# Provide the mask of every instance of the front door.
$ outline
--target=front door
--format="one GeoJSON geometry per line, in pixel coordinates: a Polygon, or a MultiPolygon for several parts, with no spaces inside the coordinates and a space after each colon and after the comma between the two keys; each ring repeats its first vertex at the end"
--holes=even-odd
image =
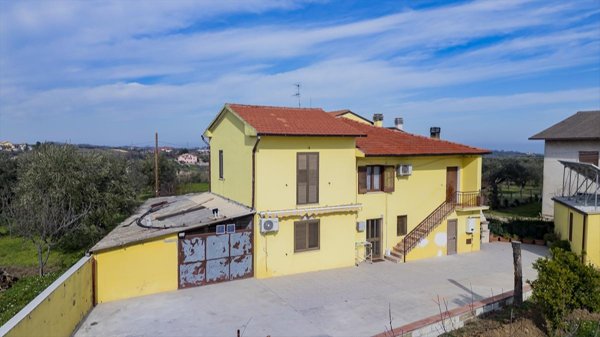
{"type": "Polygon", "coordinates": [[[458,189],[458,167],[447,167],[446,193],[446,201],[451,202],[456,202],[457,193],[458,189]]]}
{"type": "Polygon", "coordinates": [[[452,220],[448,220],[447,223],[447,255],[451,255],[456,254],[457,246],[457,221],[458,220],[454,219],[452,220]]]}
{"type": "Polygon", "coordinates": [[[382,219],[368,219],[367,222],[367,226],[366,235],[367,241],[371,243],[372,247],[372,259],[378,259],[382,258],[381,239],[381,227],[382,219]]]}

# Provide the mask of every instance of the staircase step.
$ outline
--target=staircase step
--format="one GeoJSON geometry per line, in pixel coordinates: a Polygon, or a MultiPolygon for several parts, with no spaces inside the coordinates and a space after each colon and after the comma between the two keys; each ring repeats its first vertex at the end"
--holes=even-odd
{"type": "Polygon", "coordinates": [[[395,263],[399,263],[403,262],[402,259],[399,258],[393,255],[388,255],[390,256],[385,255],[384,258],[389,261],[395,263]]]}
{"type": "Polygon", "coordinates": [[[403,257],[402,253],[393,249],[390,252],[391,255],[400,259],[403,259],[403,257]]]}

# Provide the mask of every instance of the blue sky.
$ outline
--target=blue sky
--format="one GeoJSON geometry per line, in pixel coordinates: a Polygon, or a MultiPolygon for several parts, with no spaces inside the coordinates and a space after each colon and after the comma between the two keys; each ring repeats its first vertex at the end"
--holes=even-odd
{"type": "Polygon", "coordinates": [[[58,141],[114,145],[152,145],[154,130],[159,132],[162,145],[199,146],[201,133],[225,102],[295,106],[294,83],[301,83],[301,104],[331,110],[348,108],[370,119],[373,113],[384,113],[384,122],[390,126],[395,116],[404,118],[407,131],[427,135],[430,126],[441,126],[443,138],[486,148],[542,152],[543,144],[526,138],[580,110],[600,109],[600,1],[315,1],[232,0],[215,1],[0,1],[0,138],[15,142],[58,141]]]}

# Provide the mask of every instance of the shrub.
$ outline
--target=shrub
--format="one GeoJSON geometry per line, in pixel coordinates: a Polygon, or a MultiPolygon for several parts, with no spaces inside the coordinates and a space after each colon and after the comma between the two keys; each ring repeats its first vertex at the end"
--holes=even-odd
{"type": "Polygon", "coordinates": [[[575,309],[585,309],[591,312],[600,311],[600,272],[589,265],[584,265],[576,254],[561,249],[553,248],[551,252],[551,257],[538,259],[533,266],[538,273],[537,280],[530,282],[533,290],[532,298],[540,307],[551,328],[556,330],[565,328],[565,317],[575,309]]]}
{"type": "Polygon", "coordinates": [[[548,233],[544,234],[543,238],[548,244],[549,245],[553,245],[551,244],[559,240],[558,236],[553,232],[548,233]]]}
{"type": "Polygon", "coordinates": [[[571,250],[570,242],[567,240],[556,240],[558,241],[554,241],[550,246],[552,248],[558,248],[570,252],[571,250]]]}
{"type": "Polygon", "coordinates": [[[538,220],[528,220],[512,219],[505,223],[491,219],[489,227],[491,232],[497,235],[502,236],[507,233],[510,236],[516,235],[521,238],[531,238],[539,240],[545,239],[546,234],[553,233],[554,227],[553,222],[538,220]]]}

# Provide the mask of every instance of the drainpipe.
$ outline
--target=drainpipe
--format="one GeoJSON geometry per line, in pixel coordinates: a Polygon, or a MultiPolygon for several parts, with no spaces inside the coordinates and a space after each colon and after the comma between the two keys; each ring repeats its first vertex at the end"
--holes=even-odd
{"type": "Polygon", "coordinates": [[[252,151],[252,201],[251,208],[255,210],[255,161],[256,151],[259,143],[261,139],[260,135],[258,135],[252,151]]]}
{"type": "Polygon", "coordinates": [[[211,192],[211,160],[210,145],[209,140],[208,142],[202,134],[201,137],[201,138],[205,144],[209,147],[208,168],[208,177],[209,183],[208,192],[211,192]]]}

